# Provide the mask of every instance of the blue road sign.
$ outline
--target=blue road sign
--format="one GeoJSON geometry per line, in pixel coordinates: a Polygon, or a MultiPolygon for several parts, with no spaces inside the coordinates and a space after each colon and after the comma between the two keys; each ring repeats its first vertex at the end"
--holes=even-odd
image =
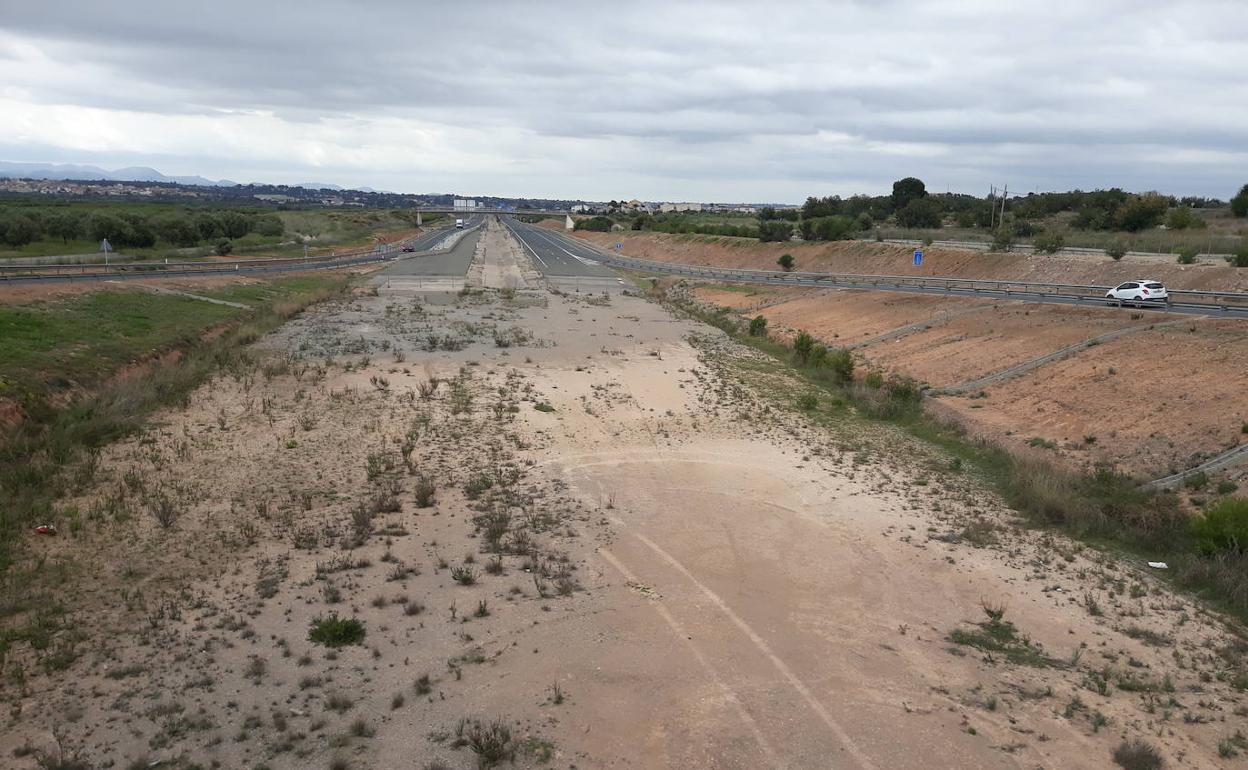
{"type": "Polygon", "coordinates": [[[922,250],[915,250],[913,254],[913,262],[914,266],[921,266],[924,254],[922,250]]]}
{"type": "Polygon", "coordinates": [[[617,250],[621,250],[623,245],[622,242],[618,242],[614,245],[617,250]]]}

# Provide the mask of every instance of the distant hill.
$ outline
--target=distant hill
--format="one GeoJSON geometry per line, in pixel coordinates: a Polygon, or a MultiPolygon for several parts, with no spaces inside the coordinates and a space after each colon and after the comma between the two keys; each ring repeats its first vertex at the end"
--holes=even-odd
{"type": "Polygon", "coordinates": [[[98,180],[119,181],[164,182],[188,185],[222,187],[236,186],[236,182],[228,180],[213,180],[198,176],[170,176],[148,167],[128,167],[112,171],[88,165],[28,163],[0,161],[0,177],[57,180],[81,180],[85,181],[98,180]]]}
{"type": "Polygon", "coordinates": [[[303,182],[290,185],[292,187],[297,187],[312,190],[320,190],[322,189],[334,191],[342,191],[346,189],[341,186],[328,183],[314,182],[303,182]]]}

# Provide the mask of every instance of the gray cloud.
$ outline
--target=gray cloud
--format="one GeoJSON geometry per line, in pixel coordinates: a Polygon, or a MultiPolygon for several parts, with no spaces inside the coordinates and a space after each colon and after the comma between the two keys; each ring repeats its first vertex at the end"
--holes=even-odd
{"type": "Polygon", "coordinates": [[[488,1],[469,4],[299,2],[186,4],[135,0],[22,3],[5,0],[0,40],[0,153],[16,160],[149,163],[169,172],[277,181],[311,178],[408,190],[599,197],[799,200],[808,194],[880,191],[899,175],[919,174],[934,187],[980,192],[991,181],[1022,189],[1119,185],[1227,197],[1248,168],[1248,85],[1240,71],[1248,56],[1248,7],[1235,2],[1054,2],[1022,10],[997,2],[848,2],[567,4],[488,1]]]}

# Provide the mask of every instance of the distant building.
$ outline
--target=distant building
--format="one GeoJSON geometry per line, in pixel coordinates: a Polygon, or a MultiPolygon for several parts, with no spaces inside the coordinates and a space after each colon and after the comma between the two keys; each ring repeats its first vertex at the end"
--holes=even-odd
{"type": "Polygon", "coordinates": [[[665,213],[676,212],[701,212],[703,209],[703,204],[699,203],[684,202],[678,203],[665,203],[660,206],[660,211],[665,213]]]}
{"type": "Polygon", "coordinates": [[[589,213],[593,211],[592,207],[586,204],[577,204],[570,207],[570,211],[574,213],[589,213]]]}

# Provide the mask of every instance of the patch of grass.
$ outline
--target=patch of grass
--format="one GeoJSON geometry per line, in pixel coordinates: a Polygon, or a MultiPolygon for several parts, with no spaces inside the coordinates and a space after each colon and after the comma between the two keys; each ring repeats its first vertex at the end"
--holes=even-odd
{"type": "Polygon", "coordinates": [[[416,480],[414,491],[414,495],[415,503],[418,508],[428,508],[433,506],[436,501],[436,495],[437,489],[436,484],[429,476],[421,475],[416,480]]]}
{"type": "Polygon", "coordinates": [[[502,720],[495,720],[487,724],[477,720],[469,720],[461,731],[466,744],[473,753],[477,755],[479,768],[494,767],[505,760],[514,761],[517,747],[512,735],[511,727],[502,720]]]}
{"type": "Polygon", "coordinates": [[[998,542],[997,532],[998,526],[993,522],[986,520],[978,519],[965,526],[959,535],[961,539],[977,547],[985,547],[998,542]]]}
{"type": "Polygon", "coordinates": [[[1039,645],[1020,635],[1015,627],[1011,622],[1004,620],[1005,607],[985,604],[983,608],[988,618],[985,622],[955,629],[950,635],[949,639],[956,644],[969,646],[987,653],[1003,655],[1010,663],[1040,667],[1056,666],[1058,662],[1045,654],[1039,645]]]}
{"type": "Polygon", "coordinates": [[[1126,770],[1159,770],[1165,766],[1164,759],[1158,750],[1150,744],[1142,740],[1137,739],[1128,741],[1124,741],[1113,751],[1112,756],[1115,763],[1126,770]]]}
{"type": "Polygon", "coordinates": [[[1141,641],[1150,646],[1163,647],[1167,647],[1173,645],[1173,638],[1164,634],[1145,628],[1137,626],[1134,626],[1123,629],[1123,633],[1130,637],[1141,641]]]}
{"type": "Polygon", "coordinates": [[[548,403],[544,402],[541,402],[534,405],[534,409],[538,411],[546,413],[550,413],[556,411],[554,407],[548,403]]]}
{"type": "Polygon", "coordinates": [[[334,614],[326,618],[319,618],[313,621],[308,639],[315,643],[334,648],[362,643],[366,633],[363,622],[356,618],[342,618],[334,614]]]}
{"type": "Polygon", "coordinates": [[[432,690],[432,682],[429,674],[424,674],[418,677],[414,685],[415,691],[418,695],[428,695],[432,690]]]}
{"type": "Polygon", "coordinates": [[[347,696],[341,693],[330,693],[325,700],[325,704],[327,709],[340,714],[344,713],[352,708],[354,704],[353,700],[347,696]]]}
{"type": "Polygon", "coordinates": [[[54,501],[72,489],[78,465],[95,450],[139,430],[148,414],[161,407],[183,405],[191,391],[215,372],[224,370],[243,375],[259,367],[253,355],[241,348],[312,303],[335,296],[347,286],[347,279],[325,276],[280,279],[252,285],[199,292],[216,298],[246,300],[252,311],[172,295],[119,291],[100,291],[61,300],[18,306],[0,306],[0,399],[16,403],[25,420],[0,438],[0,539],[0,571],[8,567],[15,533],[34,520],[54,520],[54,501]],[[109,380],[124,367],[158,353],[179,352],[177,361],[154,364],[143,376],[109,380]],[[207,343],[199,340],[208,330],[226,325],[228,330],[207,343]]]}
{"type": "Polygon", "coordinates": [[[1248,498],[1235,498],[1221,501],[1207,510],[1204,515],[1195,519],[1192,524],[1192,530],[1198,549],[1207,554],[1228,553],[1242,554],[1248,551],[1248,498]]]}

